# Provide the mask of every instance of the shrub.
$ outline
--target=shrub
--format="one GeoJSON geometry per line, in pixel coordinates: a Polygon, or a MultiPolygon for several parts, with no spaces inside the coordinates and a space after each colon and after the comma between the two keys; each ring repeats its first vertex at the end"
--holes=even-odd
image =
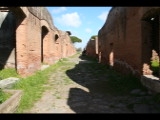
{"type": "Polygon", "coordinates": [[[159,65],[159,61],[153,60],[155,61],[151,61],[151,68],[153,72],[153,75],[158,76],[159,76],[159,67],[160,69],[159,65]]]}

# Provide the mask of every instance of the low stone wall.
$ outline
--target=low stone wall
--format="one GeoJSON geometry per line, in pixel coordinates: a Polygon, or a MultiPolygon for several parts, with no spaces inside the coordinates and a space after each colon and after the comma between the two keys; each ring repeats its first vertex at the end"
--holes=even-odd
{"type": "Polygon", "coordinates": [[[14,113],[16,110],[20,102],[22,94],[22,90],[8,90],[6,89],[2,91],[7,92],[12,94],[12,96],[10,98],[1,104],[0,105],[0,113],[14,113]]]}
{"type": "Polygon", "coordinates": [[[160,82],[159,78],[152,75],[144,75],[142,76],[141,77],[141,83],[151,91],[156,93],[160,93],[160,82]]]}

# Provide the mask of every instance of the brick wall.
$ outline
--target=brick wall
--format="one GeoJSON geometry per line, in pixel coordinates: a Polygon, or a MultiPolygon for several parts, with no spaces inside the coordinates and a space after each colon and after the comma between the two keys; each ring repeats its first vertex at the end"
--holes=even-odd
{"type": "MultiPolygon", "coordinates": [[[[9,38],[13,41],[15,39],[14,43],[15,45],[8,55],[6,56],[6,60],[3,61],[3,66],[1,66],[1,70],[2,69],[8,64],[7,60],[12,60],[13,66],[21,76],[27,76],[32,74],[36,71],[41,69],[41,67],[42,63],[51,65],[52,64],[53,64],[58,60],[62,58],[67,57],[76,53],[75,47],[73,45],[70,41],[70,37],[67,33],[59,30],[54,26],[51,15],[49,13],[46,8],[42,7],[6,7],[5,10],[10,10],[16,20],[14,23],[16,32],[15,30],[11,32],[15,34],[9,38]],[[56,35],[60,36],[59,37],[56,41],[55,35],[56,35]]],[[[0,7],[1,12],[3,9],[4,11],[4,7],[0,7]]],[[[1,54],[0,58],[0,62],[3,56],[1,54]]],[[[1,35],[2,39],[6,37],[1,35]]],[[[5,27],[1,32],[5,31],[5,27]]],[[[10,19],[6,20],[12,21],[14,21],[10,19]]]]}
{"type": "Polygon", "coordinates": [[[105,23],[103,27],[99,30],[98,35],[98,52],[101,53],[101,63],[103,63],[111,65],[116,69],[123,73],[127,74],[132,73],[138,76],[139,75],[143,74],[142,72],[142,68],[144,63],[148,63],[149,65],[151,54],[151,50],[153,49],[152,44],[152,43],[148,41],[152,40],[150,38],[151,34],[149,33],[149,29],[150,27],[146,25],[149,24],[146,20],[143,20],[143,18],[149,18],[154,17],[157,12],[155,11],[159,11],[159,7],[113,7],[109,13],[108,18],[105,23]]]}

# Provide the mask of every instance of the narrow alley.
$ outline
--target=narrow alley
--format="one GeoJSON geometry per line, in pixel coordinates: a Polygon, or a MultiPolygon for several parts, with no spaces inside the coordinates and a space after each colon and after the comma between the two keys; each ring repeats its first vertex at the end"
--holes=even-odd
{"type": "MultiPolygon", "coordinates": [[[[128,92],[130,93],[126,95],[117,94],[113,94],[108,90],[107,86],[108,80],[113,78],[114,74],[109,74],[109,70],[100,69],[100,65],[97,61],[89,59],[85,56],[82,56],[79,54],[74,55],[74,56],[64,59],[65,65],[58,68],[50,77],[49,82],[47,85],[50,89],[47,89],[44,93],[41,99],[35,103],[33,107],[24,113],[159,113],[160,104],[153,101],[153,96],[146,91],[139,88],[134,89],[128,92]]],[[[119,79],[118,75],[116,79],[119,79]]]]}

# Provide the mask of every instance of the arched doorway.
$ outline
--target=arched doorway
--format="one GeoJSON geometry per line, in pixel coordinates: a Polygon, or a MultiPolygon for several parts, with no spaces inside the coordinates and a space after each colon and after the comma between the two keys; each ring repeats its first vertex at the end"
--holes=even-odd
{"type": "Polygon", "coordinates": [[[17,53],[17,45],[19,42],[19,40],[24,36],[21,36],[21,33],[24,33],[23,29],[21,29],[21,28],[25,25],[21,26],[21,23],[24,19],[26,17],[21,8],[17,7],[0,7],[0,70],[6,68],[15,68],[16,70],[18,69],[17,66],[18,62],[17,53]],[[21,37],[21,38],[19,37],[20,35],[21,37]],[[21,30],[19,30],[20,28],[21,30]]]}
{"type": "Polygon", "coordinates": [[[44,58],[45,54],[44,56],[45,52],[48,52],[46,51],[47,45],[46,41],[47,43],[47,35],[49,31],[48,31],[47,27],[43,26],[42,27],[42,31],[40,32],[42,32],[41,36],[42,34],[41,43],[41,63],[45,62],[44,61],[44,58]]]}

